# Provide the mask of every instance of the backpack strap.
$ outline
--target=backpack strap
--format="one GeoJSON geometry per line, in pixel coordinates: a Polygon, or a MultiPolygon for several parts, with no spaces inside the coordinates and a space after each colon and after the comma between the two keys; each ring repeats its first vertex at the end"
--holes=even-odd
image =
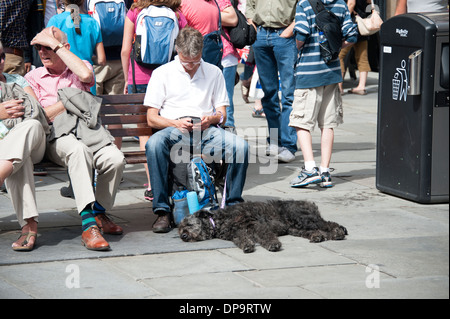
{"type": "Polygon", "coordinates": [[[218,29],[221,33],[222,31],[221,16],[221,11],[219,6],[216,0],[214,0],[215,3],[219,11],[218,29]]]}
{"type": "Polygon", "coordinates": [[[324,10],[325,10],[325,8],[321,0],[308,0],[312,8],[316,15],[320,12],[324,10]]]}
{"type": "MultiPolygon", "coordinates": [[[[220,20],[221,22],[220,14],[219,16],[219,29],[221,33],[221,34],[225,39],[231,43],[230,37],[226,34],[224,29],[222,28],[221,27],[220,20]]],[[[235,11],[238,10],[237,7],[237,1],[234,1],[232,0],[230,1],[232,6],[235,10],[235,11]]],[[[220,12],[220,7],[219,9],[219,14],[220,12]]],[[[217,1],[216,4],[217,6],[217,1]]],[[[215,1],[217,0],[213,0],[215,1]]]]}
{"type": "MultiPolygon", "coordinates": [[[[133,92],[131,93],[137,93],[137,90],[135,78],[135,51],[134,46],[132,43],[131,58],[130,62],[132,70],[133,88],[133,92]]],[[[127,85],[126,83],[125,85],[127,85]]]]}

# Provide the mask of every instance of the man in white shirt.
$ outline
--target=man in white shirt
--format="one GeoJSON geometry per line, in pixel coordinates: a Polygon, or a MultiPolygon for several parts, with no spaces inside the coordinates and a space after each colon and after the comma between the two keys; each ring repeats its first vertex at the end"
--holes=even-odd
{"type": "Polygon", "coordinates": [[[226,204],[231,205],[243,201],[242,195],[248,164],[248,145],[245,140],[216,126],[226,122],[226,108],[229,104],[224,80],[221,70],[215,66],[202,60],[203,38],[200,32],[187,26],[181,30],[176,41],[176,47],[178,55],[175,60],[156,69],[153,73],[147,88],[144,104],[149,107],[147,115],[148,124],[153,128],[159,130],[151,136],[146,145],[146,153],[152,187],[154,195],[153,210],[158,216],[153,228],[154,232],[170,232],[169,178],[168,177],[170,159],[177,160],[171,153],[172,147],[191,143],[196,136],[201,137],[201,145],[202,149],[208,148],[208,155],[213,151],[215,157],[220,156],[228,165],[226,180],[226,204]],[[198,123],[194,124],[196,118],[198,123]]]}

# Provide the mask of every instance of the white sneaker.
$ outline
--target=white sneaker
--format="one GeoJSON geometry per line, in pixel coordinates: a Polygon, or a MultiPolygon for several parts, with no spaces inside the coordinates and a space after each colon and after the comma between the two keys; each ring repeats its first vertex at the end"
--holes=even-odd
{"type": "Polygon", "coordinates": [[[279,162],[282,162],[287,163],[291,162],[295,159],[295,155],[285,147],[281,147],[280,150],[280,151],[276,158],[277,158],[279,162]]]}
{"type": "Polygon", "coordinates": [[[266,148],[266,156],[277,156],[281,150],[281,148],[277,146],[279,145],[273,144],[269,144],[266,148]]]}

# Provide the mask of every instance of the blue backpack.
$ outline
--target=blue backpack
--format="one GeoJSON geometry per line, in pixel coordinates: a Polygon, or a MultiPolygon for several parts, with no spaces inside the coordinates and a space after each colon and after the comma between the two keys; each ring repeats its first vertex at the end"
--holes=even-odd
{"type": "Polygon", "coordinates": [[[127,11],[124,0],[88,0],[87,3],[89,14],[99,23],[104,47],[117,46],[121,46],[122,44],[124,24],[127,11]]]}
{"type": "Polygon", "coordinates": [[[218,203],[215,189],[214,178],[211,173],[212,171],[210,167],[206,165],[206,164],[201,157],[194,157],[188,165],[187,175],[188,179],[188,189],[197,193],[200,208],[214,209],[218,208],[218,203]]]}
{"type": "Polygon", "coordinates": [[[174,48],[175,40],[179,32],[178,19],[174,11],[165,6],[160,6],[150,5],[149,7],[142,9],[137,18],[136,23],[136,34],[133,49],[134,50],[133,57],[138,64],[151,69],[155,68],[170,61],[174,54],[174,48]]]}

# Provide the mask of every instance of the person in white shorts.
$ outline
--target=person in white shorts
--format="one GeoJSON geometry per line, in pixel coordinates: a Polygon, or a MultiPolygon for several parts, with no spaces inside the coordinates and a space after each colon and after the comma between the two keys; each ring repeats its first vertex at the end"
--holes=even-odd
{"type": "MultiPolygon", "coordinates": [[[[289,126],[295,127],[300,146],[304,159],[304,168],[300,171],[299,175],[290,182],[291,187],[304,187],[310,184],[318,184],[322,187],[333,187],[329,170],[334,140],[334,129],[343,122],[343,115],[342,100],[337,83],[342,82],[342,75],[340,69],[340,63],[338,58],[325,61],[319,46],[319,30],[316,23],[315,14],[308,0],[302,0],[297,3],[294,33],[299,51],[299,57],[295,71],[295,86],[294,99],[289,126]],[[311,132],[314,128],[316,121],[321,131],[321,161],[320,168],[316,166],[313,153],[311,132]]],[[[343,46],[347,46],[357,41],[357,26],[352,22],[349,11],[343,0],[322,0],[325,8],[333,12],[340,19],[342,34],[343,46]]]]}

